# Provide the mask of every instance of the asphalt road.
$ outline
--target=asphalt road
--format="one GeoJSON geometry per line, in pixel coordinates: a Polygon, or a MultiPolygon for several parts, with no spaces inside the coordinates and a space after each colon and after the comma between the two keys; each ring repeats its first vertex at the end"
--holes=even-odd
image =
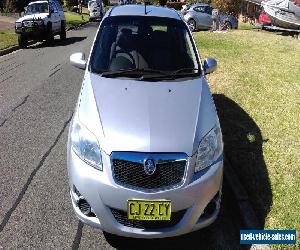
{"type": "Polygon", "coordinates": [[[68,32],[68,40],[63,43],[58,42],[54,47],[46,47],[42,44],[32,46],[27,49],[18,51],[0,58],[0,230],[0,249],[133,249],[239,249],[239,232],[240,224],[237,205],[225,181],[223,191],[222,209],[218,219],[212,226],[194,233],[172,239],[152,240],[139,240],[119,237],[105,234],[101,231],[79,223],[73,213],[68,192],[68,183],[66,163],[66,146],[68,125],[72,115],[79,92],[83,75],[83,71],[73,68],[69,63],[69,57],[71,53],[81,51],[88,53],[98,25],[94,23],[81,29],[68,32]]]}

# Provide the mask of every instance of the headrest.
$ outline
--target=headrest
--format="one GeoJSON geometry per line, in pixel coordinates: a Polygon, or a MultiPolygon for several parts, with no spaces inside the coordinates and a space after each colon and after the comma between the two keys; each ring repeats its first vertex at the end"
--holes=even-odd
{"type": "Polygon", "coordinates": [[[171,41],[170,37],[168,33],[164,31],[155,30],[153,33],[153,39],[154,43],[160,47],[167,47],[171,45],[171,41]]]}
{"type": "Polygon", "coordinates": [[[131,51],[133,48],[134,47],[133,44],[134,41],[133,40],[132,30],[131,29],[123,28],[119,33],[118,35],[116,44],[123,50],[127,51],[131,51]]]}
{"type": "Polygon", "coordinates": [[[140,26],[138,31],[138,35],[145,37],[150,36],[152,36],[153,30],[154,29],[150,26],[148,25],[142,25],[144,26],[140,26]]]}

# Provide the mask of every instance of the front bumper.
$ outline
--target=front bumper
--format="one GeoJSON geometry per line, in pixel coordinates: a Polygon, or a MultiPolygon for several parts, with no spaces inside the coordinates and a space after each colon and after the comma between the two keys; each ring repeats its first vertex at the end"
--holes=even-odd
{"type": "Polygon", "coordinates": [[[174,189],[152,193],[135,190],[120,186],[114,182],[110,165],[110,157],[102,152],[103,168],[103,172],[99,171],[88,165],[84,162],[69,148],[68,155],[68,164],[70,187],[70,192],[72,203],[75,213],[80,220],[89,225],[103,230],[110,233],[128,237],[145,238],[158,238],[175,236],[187,233],[208,226],[216,219],[220,206],[223,169],[223,160],[222,158],[212,166],[199,173],[196,179],[193,173],[193,158],[189,159],[187,168],[187,172],[183,185],[174,189]],[[127,212],[127,199],[144,199],[148,200],[167,199],[172,201],[172,212],[184,211],[184,214],[177,224],[170,227],[157,228],[153,229],[144,229],[127,226],[118,222],[112,213],[112,209],[127,212]],[[78,207],[78,201],[79,195],[85,199],[91,207],[94,216],[85,215],[78,207]],[[208,216],[203,212],[211,203],[215,204],[215,209],[208,216]]]}
{"type": "Polygon", "coordinates": [[[90,12],[90,18],[98,18],[102,17],[101,12],[99,11],[95,12],[90,12]]]}
{"type": "Polygon", "coordinates": [[[17,28],[15,30],[16,34],[21,34],[25,36],[29,39],[37,39],[35,40],[43,39],[45,36],[47,31],[46,26],[42,25],[35,25],[31,27],[27,27],[21,26],[23,27],[17,28]]]}

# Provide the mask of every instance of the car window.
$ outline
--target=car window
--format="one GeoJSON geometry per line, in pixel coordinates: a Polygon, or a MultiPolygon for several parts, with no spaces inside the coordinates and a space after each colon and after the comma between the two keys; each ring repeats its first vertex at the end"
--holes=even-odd
{"type": "Polygon", "coordinates": [[[48,4],[46,3],[35,3],[28,5],[26,12],[27,15],[42,13],[48,13],[48,4]]]}
{"type": "Polygon", "coordinates": [[[58,11],[63,11],[63,9],[59,2],[55,1],[54,2],[54,3],[58,11]]]}
{"type": "Polygon", "coordinates": [[[205,9],[205,13],[212,15],[212,10],[213,8],[209,6],[206,6],[205,9]]]}
{"type": "Polygon", "coordinates": [[[165,24],[164,26],[162,25],[152,25],[151,27],[153,31],[159,30],[162,31],[167,32],[167,28],[168,28],[165,24]]]}
{"type": "Polygon", "coordinates": [[[110,71],[133,69],[150,69],[164,71],[174,71],[185,68],[199,68],[194,46],[188,29],[182,21],[168,18],[133,16],[121,16],[117,17],[109,17],[104,20],[98,33],[91,56],[90,65],[91,72],[100,73],[110,71]]]}
{"type": "Polygon", "coordinates": [[[205,13],[205,6],[198,6],[193,9],[197,12],[205,13]]]}
{"type": "Polygon", "coordinates": [[[56,13],[58,12],[58,10],[54,2],[49,2],[50,10],[53,10],[55,14],[56,13]]]}
{"type": "Polygon", "coordinates": [[[186,31],[185,36],[185,42],[187,45],[187,52],[191,59],[193,60],[193,64],[196,65],[197,65],[197,59],[196,55],[193,50],[193,47],[192,42],[190,38],[188,33],[186,31]]]}

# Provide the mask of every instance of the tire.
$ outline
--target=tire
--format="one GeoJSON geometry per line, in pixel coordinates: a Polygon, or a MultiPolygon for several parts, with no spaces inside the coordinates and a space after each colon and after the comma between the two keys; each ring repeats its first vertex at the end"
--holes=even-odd
{"type": "Polygon", "coordinates": [[[226,21],[223,27],[223,30],[227,30],[228,31],[232,29],[232,27],[231,23],[227,21],[227,23],[226,21]]]}
{"type": "Polygon", "coordinates": [[[194,19],[190,19],[190,21],[189,19],[187,23],[189,27],[192,32],[196,31],[196,23],[194,19]]]}
{"type": "Polygon", "coordinates": [[[52,25],[50,24],[48,24],[47,27],[46,39],[46,43],[49,45],[52,45],[54,41],[54,36],[52,30],[52,25]]]}
{"type": "Polygon", "coordinates": [[[66,40],[66,31],[64,22],[63,21],[61,25],[60,40],[66,40]]]}
{"type": "Polygon", "coordinates": [[[28,43],[28,41],[26,37],[22,34],[19,34],[18,37],[18,44],[20,48],[26,48],[28,43]]]}

